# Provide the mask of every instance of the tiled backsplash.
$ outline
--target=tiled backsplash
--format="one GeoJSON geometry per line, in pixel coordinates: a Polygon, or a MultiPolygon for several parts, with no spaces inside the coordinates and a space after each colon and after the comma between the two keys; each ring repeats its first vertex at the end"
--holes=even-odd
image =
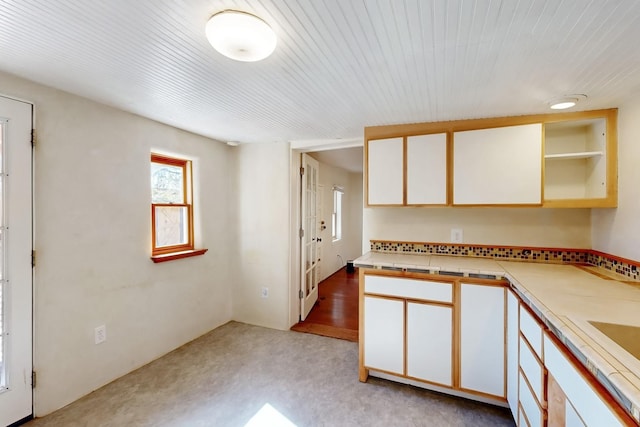
{"type": "Polygon", "coordinates": [[[592,250],[587,253],[589,253],[588,263],[595,266],[600,267],[605,269],[630,278],[631,280],[640,281],[640,263],[633,261],[621,258],[604,253],[592,250]]]}
{"type": "Polygon", "coordinates": [[[592,250],[582,249],[544,248],[512,246],[476,245],[443,243],[430,243],[398,242],[371,240],[370,248],[372,252],[415,254],[430,254],[487,258],[506,260],[553,263],[588,264],[603,268],[624,276],[636,281],[640,280],[640,263],[592,250]]]}

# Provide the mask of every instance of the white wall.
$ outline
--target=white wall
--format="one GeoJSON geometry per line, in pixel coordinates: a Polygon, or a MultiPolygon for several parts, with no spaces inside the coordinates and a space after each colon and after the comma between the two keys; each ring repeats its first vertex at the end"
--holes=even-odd
{"type": "Polygon", "coordinates": [[[248,144],[237,147],[236,172],[238,179],[238,254],[234,264],[236,278],[233,293],[233,319],[239,321],[279,329],[287,329],[291,326],[289,318],[289,305],[290,289],[289,285],[290,229],[290,154],[289,145],[285,143],[266,143],[262,144],[248,144]],[[261,298],[261,287],[269,287],[269,298],[261,298]]]}
{"type": "Polygon", "coordinates": [[[326,229],[318,234],[322,241],[322,258],[320,272],[320,280],[324,280],[345,265],[348,260],[356,258],[361,255],[360,244],[362,237],[362,174],[353,174],[344,169],[321,162],[319,162],[319,184],[323,187],[321,220],[325,221],[326,229]],[[332,227],[333,193],[333,185],[344,188],[343,201],[343,237],[335,243],[332,239],[332,227]]]}
{"type": "Polygon", "coordinates": [[[350,239],[347,251],[351,254],[349,259],[354,259],[369,251],[369,245],[363,252],[362,247],[363,223],[363,208],[364,204],[363,193],[363,173],[350,173],[349,176],[351,195],[348,200],[349,206],[349,227],[356,235],[350,239]]]}
{"type": "Polygon", "coordinates": [[[384,240],[418,242],[450,242],[450,228],[459,228],[463,230],[463,243],[571,248],[590,248],[590,211],[586,209],[501,208],[378,208],[364,208],[363,229],[363,250],[369,250],[369,240],[384,240]]]}
{"type": "Polygon", "coordinates": [[[640,169],[637,164],[640,157],[640,101],[635,96],[632,101],[622,105],[618,112],[618,186],[619,196],[617,209],[593,209],[592,216],[592,229],[593,249],[633,260],[640,261],[640,195],[638,188],[640,181],[640,169]]]}
{"type": "Polygon", "coordinates": [[[224,202],[232,196],[227,178],[234,171],[229,168],[230,149],[220,143],[5,74],[0,74],[0,92],[35,102],[38,143],[35,154],[35,240],[38,262],[35,272],[34,365],[38,375],[38,384],[35,390],[35,415],[42,416],[139,367],[231,319],[231,263],[235,236],[227,225],[232,219],[224,202]],[[197,205],[196,221],[199,226],[197,243],[210,251],[203,256],[156,264],[150,260],[150,189],[149,154],[153,148],[193,157],[197,205]],[[107,326],[107,341],[99,346],[93,343],[94,328],[102,323],[107,326]]]}

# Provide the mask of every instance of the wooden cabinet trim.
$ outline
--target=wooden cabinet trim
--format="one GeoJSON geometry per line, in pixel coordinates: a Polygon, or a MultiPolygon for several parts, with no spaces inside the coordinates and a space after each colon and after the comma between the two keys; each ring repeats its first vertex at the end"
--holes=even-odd
{"type": "Polygon", "coordinates": [[[598,118],[616,119],[618,108],[562,113],[555,113],[531,115],[499,117],[461,120],[437,122],[430,122],[376,126],[369,126],[364,128],[364,137],[365,141],[373,139],[384,139],[396,137],[414,136],[448,132],[456,132],[474,130],[540,123],[544,124],[565,121],[582,120],[598,118]]]}

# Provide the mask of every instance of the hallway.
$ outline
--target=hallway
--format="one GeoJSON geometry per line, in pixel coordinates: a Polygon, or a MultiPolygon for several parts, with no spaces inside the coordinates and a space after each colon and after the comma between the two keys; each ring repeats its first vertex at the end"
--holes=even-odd
{"type": "Polygon", "coordinates": [[[348,273],[345,266],[320,283],[318,289],[319,295],[318,300],[305,320],[294,325],[290,330],[337,338],[358,342],[358,268],[352,273],[348,273]]]}

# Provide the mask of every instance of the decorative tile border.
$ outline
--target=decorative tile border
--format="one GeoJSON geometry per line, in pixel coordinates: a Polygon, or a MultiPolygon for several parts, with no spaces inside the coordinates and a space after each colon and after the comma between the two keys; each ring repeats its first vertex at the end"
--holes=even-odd
{"type": "Polygon", "coordinates": [[[370,248],[372,252],[411,254],[430,254],[473,257],[544,263],[573,264],[588,264],[603,268],[629,278],[634,281],[640,281],[640,263],[593,250],[587,249],[548,248],[513,246],[477,245],[442,243],[401,242],[377,240],[370,240],[370,248]]]}
{"type": "Polygon", "coordinates": [[[611,255],[597,251],[591,250],[589,253],[588,263],[595,266],[600,267],[624,276],[636,281],[640,281],[640,263],[630,260],[611,255]]]}

